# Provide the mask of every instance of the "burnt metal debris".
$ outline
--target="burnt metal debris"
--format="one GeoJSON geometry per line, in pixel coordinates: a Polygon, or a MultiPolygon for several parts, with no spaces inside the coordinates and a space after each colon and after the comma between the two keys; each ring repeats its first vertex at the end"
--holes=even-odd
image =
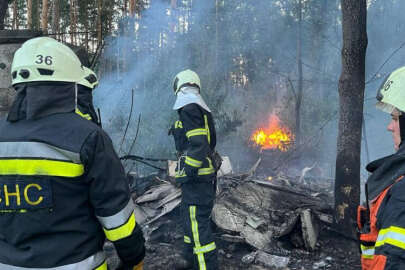
{"type": "MultiPolygon", "coordinates": [[[[301,176],[291,177],[280,174],[275,176],[259,177],[255,173],[260,163],[260,158],[245,174],[234,174],[229,157],[224,157],[225,164],[218,180],[217,196],[212,214],[213,225],[219,255],[220,269],[295,269],[299,270],[310,269],[358,269],[360,264],[356,243],[333,232],[332,228],[333,214],[332,180],[309,178],[302,172],[301,176]]],[[[179,205],[181,201],[181,188],[177,186],[173,177],[174,161],[167,161],[167,174],[158,173],[142,177],[131,171],[133,194],[136,205],[135,213],[138,222],[144,231],[147,242],[147,255],[144,269],[174,269],[173,264],[181,250],[183,238],[179,215],[179,205]]],[[[109,263],[112,268],[119,261],[108,243],[105,249],[110,252],[109,263]]]]}

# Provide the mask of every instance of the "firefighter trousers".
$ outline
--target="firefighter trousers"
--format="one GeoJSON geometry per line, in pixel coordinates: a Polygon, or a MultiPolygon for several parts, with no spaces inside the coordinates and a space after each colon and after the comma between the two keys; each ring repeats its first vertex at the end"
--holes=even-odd
{"type": "MultiPolygon", "coordinates": [[[[193,265],[193,270],[218,270],[217,255],[217,251],[212,231],[210,218],[213,206],[213,200],[210,200],[210,202],[198,205],[194,202],[187,201],[183,198],[181,205],[181,216],[184,233],[184,247],[183,254],[186,260],[193,265]]],[[[198,191],[196,189],[194,198],[199,197],[198,191]]],[[[212,184],[207,184],[207,188],[213,188],[212,184]]],[[[188,190],[182,189],[183,193],[188,190]]]]}

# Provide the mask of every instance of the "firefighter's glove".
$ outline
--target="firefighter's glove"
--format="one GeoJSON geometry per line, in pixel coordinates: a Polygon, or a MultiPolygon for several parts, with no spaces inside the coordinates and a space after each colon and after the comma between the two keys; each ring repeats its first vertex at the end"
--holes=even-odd
{"type": "Polygon", "coordinates": [[[198,169],[197,167],[193,167],[187,164],[186,163],[184,168],[185,172],[185,175],[186,173],[187,177],[191,178],[199,176],[198,175],[198,169]]]}

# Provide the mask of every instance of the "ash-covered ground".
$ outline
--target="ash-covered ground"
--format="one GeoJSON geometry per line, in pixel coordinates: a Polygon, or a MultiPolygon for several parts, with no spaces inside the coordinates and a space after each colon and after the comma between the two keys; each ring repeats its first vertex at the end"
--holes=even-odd
{"type": "MultiPolygon", "coordinates": [[[[253,270],[266,269],[284,269],[299,270],[322,269],[360,269],[360,256],[358,243],[334,232],[331,228],[331,218],[333,214],[331,191],[332,183],[321,179],[300,182],[289,177],[274,177],[272,181],[268,181],[245,175],[246,176],[229,176],[222,179],[212,218],[212,225],[218,250],[219,270],[249,269],[253,270]],[[311,217],[308,221],[303,220],[304,212],[311,217]]],[[[139,196],[133,195],[144,216],[137,215],[147,240],[147,249],[144,270],[173,270],[175,262],[181,254],[183,237],[178,205],[181,195],[180,190],[168,181],[162,180],[160,176],[152,176],[147,179],[151,185],[143,189],[139,196]]],[[[105,247],[109,255],[109,264],[114,270],[118,260],[110,243],[105,247]]]]}

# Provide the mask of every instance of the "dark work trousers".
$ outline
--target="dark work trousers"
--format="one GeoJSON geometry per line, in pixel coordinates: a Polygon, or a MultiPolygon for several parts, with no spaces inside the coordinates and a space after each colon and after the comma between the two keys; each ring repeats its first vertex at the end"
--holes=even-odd
{"type": "Polygon", "coordinates": [[[186,260],[192,262],[193,270],[218,270],[217,256],[217,252],[211,228],[210,219],[215,196],[214,181],[201,181],[193,179],[182,185],[181,217],[184,233],[184,249],[183,253],[186,260]]]}

